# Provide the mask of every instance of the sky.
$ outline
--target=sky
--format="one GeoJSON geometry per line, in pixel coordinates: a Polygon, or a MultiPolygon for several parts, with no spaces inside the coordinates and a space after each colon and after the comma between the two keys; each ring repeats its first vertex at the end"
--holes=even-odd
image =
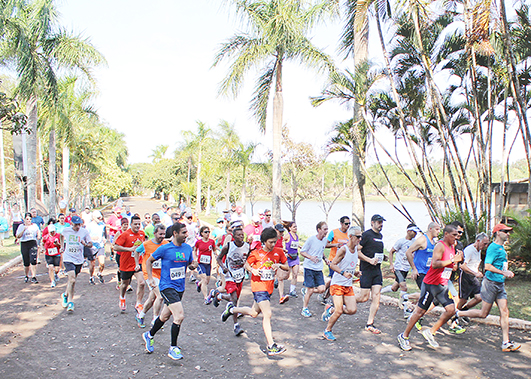
{"type": "MultiPolygon", "coordinates": [[[[271,120],[269,116],[266,135],[260,134],[257,123],[248,108],[257,74],[251,71],[237,99],[218,96],[219,84],[227,73],[227,66],[211,68],[219,45],[242,28],[223,1],[207,0],[180,1],[154,0],[148,2],[137,0],[63,0],[58,2],[61,24],[68,29],[87,37],[106,58],[109,65],[95,70],[99,93],[94,102],[101,116],[109,126],[125,134],[128,147],[130,163],[149,161],[152,150],[159,144],[169,144],[171,152],[180,144],[182,130],[195,130],[197,121],[202,121],[214,129],[222,119],[233,124],[244,142],[261,142],[263,151],[272,147],[271,120]]],[[[316,149],[321,149],[325,144],[333,124],[350,118],[351,112],[340,104],[331,102],[316,108],[311,106],[309,97],[319,95],[325,84],[325,77],[294,64],[287,64],[284,73],[284,122],[291,130],[291,136],[295,141],[311,143],[316,149]]],[[[342,25],[337,21],[318,28],[311,36],[313,43],[341,61],[337,51],[342,25]]],[[[353,65],[347,61],[344,66],[353,65]]]]}

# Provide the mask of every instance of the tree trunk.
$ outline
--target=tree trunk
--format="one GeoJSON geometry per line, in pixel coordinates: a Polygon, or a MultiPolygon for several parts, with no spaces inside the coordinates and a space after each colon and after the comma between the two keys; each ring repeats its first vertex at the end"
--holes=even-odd
{"type": "Polygon", "coordinates": [[[48,204],[49,213],[51,217],[56,215],[56,151],[55,132],[55,128],[51,128],[49,136],[49,169],[48,173],[49,177],[49,206],[48,204]]]}
{"type": "Polygon", "coordinates": [[[69,191],[69,163],[70,152],[69,148],[67,145],[63,146],[62,160],[63,172],[63,196],[65,201],[67,205],[67,209],[71,208],[70,204],[69,191]]]}
{"type": "Polygon", "coordinates": [[[44,201],[44,168],[42,154],[42,150],[40,147],[40,142],[38,138],[37,139],[37,145],[38,167],[37,171],[38,175],[38,194],[37,198],[42,202],[44,201]]]}
{"type": "Polygon", "coordinates": [[[197,179],[196,200],[196,212],[198,215],[201,211],[201,196],[202,198],[201,191],[201,166],[202,154],[201,147],[199,147],[198,165],[197,170],[197,179]]]}
{"type": "Polygon", "coordinates": [[[282,133],[283,111],[282,78],[282,62],[277,60],[276,77],[276,89],[273,102],[273,154],[272,173],[273,177],[272,190],[272,218],[275,220],[281,220],[281,198],[282,190],[281,157],[281,137],[282,133]]]}
{"type": "Polygon", "coordinates": [[[212,186],[208,185],[207,190],[206,208],[206,212],[205,213],[207,216],[210,215],[210,211],[211,197],[211,187],[212,186]]]}
{"type": "Polygon", "coordinates": [[[247,200],[246,199],[246,169],[245,165],[242,165],[242,181],[241,198],[241,202],[243,210],[243,213],[247,213],[246,204],[247,200]]]}
{"type": "Polygon", "coordinates": [[[226,188],[225,193],[226,205],[226,209],[229,210],[231,209],[230,204],[230,181],[231,171],[230,166],[228,169],[226,181],[226,188]]]}
{"type": "Polygon", "coordinates": [[[5,200],[6,202],[7,196],[6,184],[5,169],[5,158],[4,153],[3,134],[4,132],[2,128],[2,124],[0,120],[0,164],[1,168],[2,184],[2,207],[5,200]]]}
{"type": "Polygon", "coordinates": [[[27,136],[27,162],[23,163],[28,166],[27,173],[27,210],[35,207],[36,203],[37,187],[36,189],[37,181],[37,126],[38,116],[37,99],[35,96],[31,96],[27,103],[28,121],[29,134],[27,136]]]}

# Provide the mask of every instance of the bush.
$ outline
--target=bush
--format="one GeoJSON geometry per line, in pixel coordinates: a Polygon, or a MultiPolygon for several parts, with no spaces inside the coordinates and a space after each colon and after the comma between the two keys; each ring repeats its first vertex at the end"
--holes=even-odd
{"type": "Polygon", "coordinates": [[[444,225],[450,224],[454,221],[459,221],[463,223],[465,231],[463,235],[460,240],[466,248],[470,244],[475,242],[475,236],[481,232],[486,232],[485,214],[481,215],[477,223],[467,211],[463,216],[459,211],[454,210],[450,210],[445,213],[442,217],[442,221],[444,225]]]}
{"type": "Polygon", "coordinates": [[[509,252],[509,256],[511,259],[525,262],[528,268],[531,261],[531,210],[527,210],[528,216],[520,216],[513,213],[506,216],[514,220],[515,225],[513,226],[514,230],[509,240],[509,244],[508,248],[509,252]]]}

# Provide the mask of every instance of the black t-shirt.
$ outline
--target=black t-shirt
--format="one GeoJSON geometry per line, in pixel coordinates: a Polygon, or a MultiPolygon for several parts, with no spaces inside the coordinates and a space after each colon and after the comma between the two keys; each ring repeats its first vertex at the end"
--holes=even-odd
{"type": "MultiPolygon", "coordinates": [[[[384,250],[383,237],[381,233],[374,232],[374,230],[370,229],[363,233],[360,243],[362,247],[361,252],[365,255],[370,258],[374,258],[376,253],[383,253],[384,250]]],[[[360,260],[360,269],[361,271],[365,270],[380,269],[380,264],[374,265],[374,266],[367,262],[360,260]]]]}

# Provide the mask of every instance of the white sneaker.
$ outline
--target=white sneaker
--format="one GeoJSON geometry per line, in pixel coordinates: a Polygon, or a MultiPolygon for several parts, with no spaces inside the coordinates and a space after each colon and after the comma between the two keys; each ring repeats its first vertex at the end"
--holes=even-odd
{"type": "Polygon", "coordinates": [[[434,348],[438,348],[439,346],[429,328],[424,328],[420,331],[423,336],[428,342],[430,346],[434,348]]]}

